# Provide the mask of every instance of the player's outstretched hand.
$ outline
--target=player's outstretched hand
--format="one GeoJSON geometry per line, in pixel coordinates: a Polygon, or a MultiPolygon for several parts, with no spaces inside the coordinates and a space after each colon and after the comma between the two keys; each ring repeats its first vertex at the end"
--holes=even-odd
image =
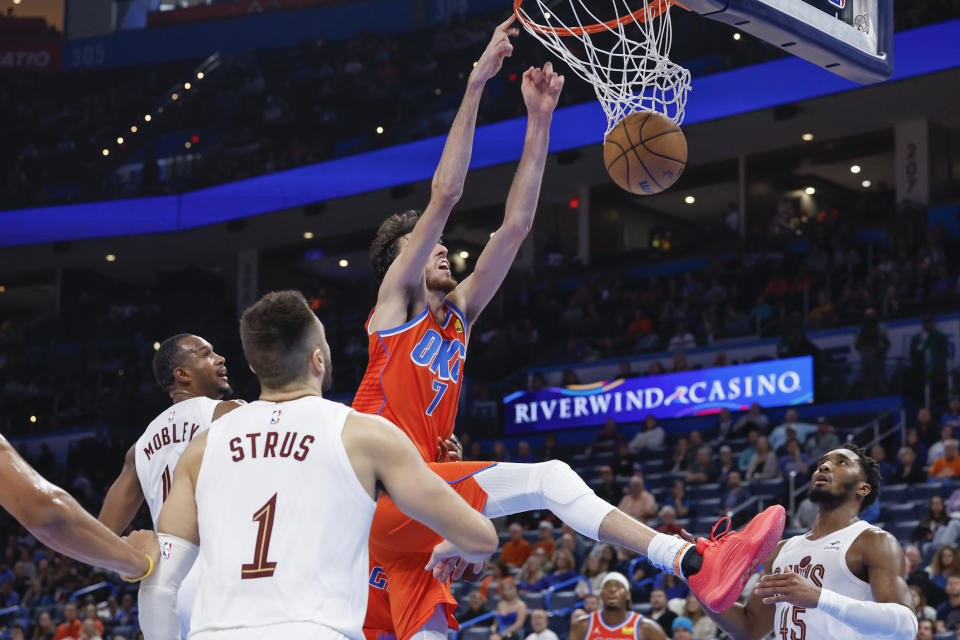
{"type": "Polygon", "coordinates": [[[756,586],[755,593],[763,598],[763,604],[774,604],[778,602],[785,602],[801,608],[816,608],[819,602],[821,589],[802,576],[786,568],[782,573],[765,575],[761,577],[756,586]]]}
{"type": "Polygon", "coordinates": [[[502,66],[504,59],[512,55],[513,47],[509,38],[519,36],[519,29],[511,26],[516,19],[513,14],[496,28],[490,41],[471,73],[471,78],[484,83],[498,73],[502,66]]]}
{"type": "Polygon", "coordinates": [[[458,462],[463,460],[463,447],[458,438],[452,433],[450,438],[445,441],[438,436],[438,447],[437,462],[458,462]]]}
{"type": "Polygon", "coordinates": [[[473,563],[460,557],[460,551],[451,543],[445,540],[434,547],[430,560],[424,569],[432,572],[435,579],[445,582],[449,579],[459,580],[471,564],[474,568],[474,572],[482,572],[483,562],[473,563]]]}
{"type": "Polygon", "coordinates": [[[546,62],[542,69],[531,67],[523,74],[521,89],[529,116],[549,116],[555,109],[564,84],[564,76],[557,73],[553,70],[552,63],[546,62]]]}
{"type": "Polygon", "coordinates": [[[151,530],[139,530],[133,532],[128,536],[122,538],[125,542],[136,550],[149,556],[153,561],[155,567],[160,559],[160,549],[157,536],[155,532],[151,530]]]}

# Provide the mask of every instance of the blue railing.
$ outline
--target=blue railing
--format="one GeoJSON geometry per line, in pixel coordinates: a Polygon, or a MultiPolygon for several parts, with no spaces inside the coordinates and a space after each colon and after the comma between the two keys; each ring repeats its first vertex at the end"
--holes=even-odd
{"type": "Polygon", "coordinates": [[[107,589],[112,597],[116,597],[116,588],[111,584],[104,581],[78,590],[74,592],[69,596],[68,601],[72,602],[78,598],[102,589],[107,589]]]}
{"type": "Polygon", "coordinates": [[[634,580],[635,571],[638,564],[647,560],[646,556],[639,555],[630,562],[628,569],[628,579],[632,586],[636,588],[642,587],[654,584],[654,578],[648,578],[638,581],[634,580]]]}
{"type": "Polygon", "coordinates": [[[488,612],[488,613],[481,615],[460,624],[460,630],[451,632],[450,640],[458,640],[459,633],[481,622],[496,618],[496,612],[488,612]]]}
{"type": "Polygon", "coordinates": [[[571,607],[566,607],[562,609],[556,609],[552,606],[551,601],[553,593],[564,587],[571,586],[584,581],[591,593],[592,589],[589,580],[585,580],[581,575],[576,577],[566,580],[556,584],[548,588],[545,593],[545,607],[547,611],[554,615],[565,615],[571,613],[575,607],[579,607],[583,604],[583,600],[577,602],[571,607]]]}

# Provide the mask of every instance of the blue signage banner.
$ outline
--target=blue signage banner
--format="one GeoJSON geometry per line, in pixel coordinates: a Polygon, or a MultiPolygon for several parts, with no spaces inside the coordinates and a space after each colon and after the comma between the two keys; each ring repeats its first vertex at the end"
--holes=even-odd
{"type": "Polygon", "coordinates": [[[649,414],[661,419],[676,418],[718,413],[725,407],[733,411],[745,411],[754,401],[762,407],[776,407],[812,403],[814,399],[813,361],[810,356],[646,377],[622,379],[565,387],[556,387],[534,392],[515,392],[504,397],[505,433],[543,431],[599,425],[611,417],[618,422],[640,422],[649,414]]]}

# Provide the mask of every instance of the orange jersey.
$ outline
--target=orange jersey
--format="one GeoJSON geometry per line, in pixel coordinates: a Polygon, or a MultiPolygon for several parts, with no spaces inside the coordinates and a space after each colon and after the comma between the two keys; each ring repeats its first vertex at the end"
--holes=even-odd
{"type": "Polygon", "coordinates": [[[446,315],[443,322],[438,322],[428,308],[411,320],[393,329],[368,333],[368,366],[353,402],[353,408],[359,412],[379,415],[391,421],[405,432],[418,449],[426,462],[435,462],[437,457],[438,437],[445,440],[452,434],[457,411],[466,353],[466,322],[463,313],[449,301],[445,301],[446,315]]]}
{"type": "Polygon", "coordinates": [[[637,640],[645,637],[641,635],[643,615],[630,611],[624,621],[618,625],[612,626],[605,624],[601,609],[590,614],[587,632],[583,640],[637,640]]]}

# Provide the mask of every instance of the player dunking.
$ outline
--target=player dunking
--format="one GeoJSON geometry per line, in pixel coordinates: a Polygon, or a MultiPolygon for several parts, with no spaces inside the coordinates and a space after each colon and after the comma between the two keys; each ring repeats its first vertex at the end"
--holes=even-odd
{"type": "MultiPolygon", "coordinates": [[[[646,554],[654,564],[682,577],[715,608],[724,609],[734,602],[753,568],[765,559],[781,535],[784,518],[782,506],[771,507],[743,531],[716,543],[701,539],[696,548],[682,540],[657,533],[600,499],[566,464],[556,461],[530,465],[434,461],[459,459],[452,433],[472,325],[502,283],[520,246],[532,226],[548,149],[550,123],[564,81],[549,64],[524,72],[521,88],[528,114],[526,135],[520,163],[506,201],[504,220],[479,257],[473,273],[460,284],[452,277],[445,247],[437,243],[450,212],[462,191],[471,153],[477,106],[484,82],[498,71],[504,58],[511,53],[512,18],[500,25],[471,75],[465,97],[450,132],[434,178],[430,200],[422,215],[412,211],[392,216],[382,224],[371,247],[371,263],[380,284],[376,306],[367,322],[369,365],[354,400],[354,409],[388,418],[406,432],[426,462],[474,507],[490,517],[546,508],[582,534],[646,554]]],[[[452,614],[457,604],[446,585],[422,570],[438,536],[402,514],[387,496],[380,498],[371,533],[370,603],[363,633],[371,640],[395,636],[400,640],[445,638],[448,626],[457,627],[452,614]]]]}
{"type": "Polygon", "coordinates": [[[630,587],[626,577],[617,572],[610,572],[604,577],[599,595],[602,602],[602,608],[580,619],[571,627],[569,640],[607,640],[611,638],[626,640],[666,640],[667,636],[658,623],[630,610],[630,587]]]}
{"type": "Polygon", "coordinates": [[[904,579],[904,553],[898,541],[890,534],[859,519],[857,515],[875,501],[881,480],[876,462],[853,444],[828,452],[820,459],[813,475],[809,498],[818,505],[818,516],[810,532],[782,542],[766,563],[764,573],[746,604],[734,606],[722,614],[707,612],[718,625],[735,639],[760,639],[771,633],[779,640],[810,640],[822,638],[912,640],[917,635],[918,621],[911,607],[912,598],[904,579]]]}
{"type": "MultiPolygon", "coordinates": [[[[216,353],[210,343],[196,335],[178,334],[165,340],[154,355],[153,370],[156,381],[170,396],[173,405],[152,421],[138,440],[127,452],[121,472],[107,493],[98,519],[119,535],[127,529],[146,498],[153,522],[153,529],[157,529],[159,513],[171,487],[172,477],[178,461],[190,441],[208,429],[213,421],[241,405],[240,401],[221,401],[223,397],[231,392],[224,358],[216,353]]],[[[197,573],[192,573],[181,586],[179,594],[179,609],[182,616],[182,637],[187,636],[197,581],[197,573]]]]}
{"type": "Polygon", "coordinates": [[[332,365],[323,327],[300,293],[287,291],[268,294],[244,312],[240,323],[244,352],[261,385],[261,399],[223,416],[214,427],[197,435],[186,449],[175,471],[172,488],[159,516],[159,534],[163,552],[155,573],[140,589],[140,621],[147,640],[176,640],[181,635],[175,597],[179,584],[198,557],[202,569],[190,634],[191,640],[289,638],[300,640],[359,640],[366,607],[367,543],[378,484],[383,486],[406,513],[446,536],[455,546],[445,543],[431,562],[462,554],[471,560],[480,560],[496,549],[498,539],[491,522],[470,507],[424,464],[407,437],[383,418],[361,414],[321,396],[330,383],[332,365]]]}

